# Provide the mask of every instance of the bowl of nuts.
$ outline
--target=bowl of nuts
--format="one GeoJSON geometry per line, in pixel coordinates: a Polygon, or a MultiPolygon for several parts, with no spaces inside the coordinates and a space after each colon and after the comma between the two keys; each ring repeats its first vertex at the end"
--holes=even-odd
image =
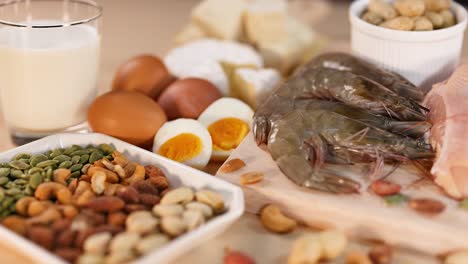
{"type": "Polygon", "coordinates": [[[356,0],[351,5],[349,11],[351,26],[351,41],[352,51],[357,55],[405,77],[416,85],[421,87],[427,92],[434,83],[445,80],[454,70],[459,63],[468,14],[463,6],[450,0],[397,0],[393,1],[377,0],[356,0]]]}
{"type": "Polygon", "coordinates": [[[243,213],[244,207],[243,193],[240,188],[199,171],[111,137],[100,134],[57,134],[0,154],[0,239],[19,249],[38,263],[167,263],[203,241],[221,233],[243,213]]]}

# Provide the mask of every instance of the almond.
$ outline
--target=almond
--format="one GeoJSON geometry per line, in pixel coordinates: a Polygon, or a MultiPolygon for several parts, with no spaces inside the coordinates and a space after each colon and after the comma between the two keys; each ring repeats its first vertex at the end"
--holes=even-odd
{"type": "Polygon", "coordinates": [[[414,199],[410,200],[408,204],[410,208],[411,208],[420,213],[426,214],[430,214],[432,215],[442,213],[445,209],[446,206],[441,202],[440,201],[428,198],[417,198],[419,199],[414,199]]]}
{"type": "Polygon", "coordinates": [[[247,185],[256,183],[262,181],[264,177],[263,173],[257,172],[249,172],[241,175],[240,179],[240,183],[243,185],[247,185]]]}
{"type": "Polygon", "coordinates": [[[222,166],[219,170],[220,173],[229,173],[234,172],[246,166],[245,162],[240,159],[236,158],[234,159],[232,159],[223,164],[222,166]]]}
{"type": "Polygon", "coordinates": [[[401,186],[395,183],[390,182],[385,180],[376,180],[378,181],[374,181],[371,185],[371,188],[374,193],[380,196],[394,195],[395,194],[399,193],[401,189],[401,186]]]}

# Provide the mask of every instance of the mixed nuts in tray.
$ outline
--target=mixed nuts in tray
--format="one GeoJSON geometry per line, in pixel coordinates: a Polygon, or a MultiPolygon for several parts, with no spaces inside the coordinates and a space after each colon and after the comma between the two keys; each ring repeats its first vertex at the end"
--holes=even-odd
{"type": "Polygon", "coordinates": [[[86,147],[74,145],[65,149],[54,149],[41,154],[20,154],[15,156],[12,161],[1,164],[1,179],[2,184],[0,210],[2,225],[42,246],[67,261],[78,263],[121,263],[130,261],[157,249],[173,239],[202,225],[207,221],[225,211],[225,203],[221,195],[211,190],[201,190],[195,191],[189,187],[172,188],[162,170],[154,165],[143,165],[130,160],[107,143],[97,146],[90,145],[86,147]]]}

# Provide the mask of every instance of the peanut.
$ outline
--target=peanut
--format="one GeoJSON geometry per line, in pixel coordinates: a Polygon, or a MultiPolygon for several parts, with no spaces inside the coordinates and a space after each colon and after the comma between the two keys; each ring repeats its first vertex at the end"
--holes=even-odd
{"type": "Polygon", "coordinates": [[[468,251],[462,251],[454,253],[451,254],[445,259],[444,264],[464,264],[468,263],[468,251]]]}
{"type": "Polygon", "coordinates": [[[208,205],[212,208],[215,213],[219,213],[223,212],[225,208],[224,201],[223,197],[219,194],[215,192],[207,190],[196,191],[195,196],[197,201],[208,205]]]}
{"type": "Polygon", "coordinates": [[[136,245],[140,240],[140,235],[136,233],[123,232],[118,234],[110,241],[110,245],[109,248],[111,253],[124,252],[131,252],[136,245]]]}
{"type": "Polygon", "coordinates": [[[170,216],[181,216],[184,211],[184,209],[182,205],[176,204],[168,204],[164,205],[162,204],[158,204],[160,205],[155,205],[152,210],[155,215],[159,217],[170,216]]]}
{"type": "Polygon", "coordinates": [[[294,242],[291,252],[288,258],[288,264],[317,263],[321,257],[322,247],[319,239],[317,235],[313,234],[304,234],[294,242]]]}
{"type": "Polygon", "coordinates": [[[165,205],[168,204],[185,204],[192,201],[194,197],[194,193],[193,192],[190,188],[185,187],[181,187],[176,189],[171,190],[164,195],[161,200],[161,204],[165,205]]]}
{"type": "Polygon", "coordinates": [[[297,225],[296,221],[292,219],[285,216],[277,206],[273,205],[268,205],[262,209],[260,215],[260,219],[263,226],[267,229],[273,232],[278,233],[285,233],[293,231],[297,225]]]}
{"type": "Polygon", "coordinates": [[[186,224],[185,223],[180,217],[172,216],[169,216],[161,218],[161,229],[167,234],[173,237],[180,235],[185,232],[186,228],[186,224]]]}
{"type": "Polygon", "coordinates": [[[213,211],[210,206],[207,205],[203,203],[197,202],[191,202],[185,205],[185,207],[186,209],[191,210],[197,210],[201,212],[207,220],[213,216],[213,211]]]}
{"type": "Polygon", "coordinates": [[[371,0],[368,6],[368,10],[376,14],[377,14],[387,20],[395,18],[397,14],[396,10],[392,7],[392,5],[382,0],[371,0]]]}
{"type": "Polygon", "coordinates": [[[263,173],[257,172],[250,172],[248,173],[242,174],[240,177],[240,183],[243,185],[253,184],[258,182],[262,181],[264,177],[263,173]]]}
{"type": "Polygon", "coordinates": [[[151,213],[147,211],[138,211],[132,213],[127,217],[126,222],[126,228],[127,232],[133,232],[139,234],[143,234],[151,232],[151,231],[155,230],[158,224],[158,220],[154,217],[153,217],[151,213]]]}
{"type": "Polygon", "coordinates": [[[136,249],[139,254],[144,255],[149,253],[163,246],[169,242],[169,238],[165,235],[161,234],[154,234],[146,237],[139,241],[137,245],[136,244],[136,249]]]}
{"type": "Polygon", "coordinates": [[[245,162],[240,159],[236,158],[237,159],[232,159],[223,164],[219,170],[220,173],[229,173],[234,172],[246,166],[245,162]]]}
{"type": "Polygon", "coordinates": [[[96,171],[91,177],[91,187],[93,191],[97,194],[101,194],[104,192],[106,185],[106,175],[104,172],[100,171],[96,171]]]}
{"type": "Polygon", "coordinates": [[[414,27],[414,21],[410,18],[401,16],[386,21],[379,25],[381,26],[390,29],[398,30],[409,31],[413,29],[414,27]]]}
{"type": "Polygon", "coordinates": [[[88,237],[85,241],[83,247],[86,253],[88,253],[98,255],[103,255],[105,254],[112,236],[110,232],[104,232],[100,233],[94,234],[88,237]]]}
{"type": "Polygon", "coordinates": [[[394,2],[394,6],[399,13],[403,16],[412,17],[420,16],[424,14],[425,8],[425,2],[422,0],[397,0],[394,2]]]}
{"type": "Polygon", "coordinates": [[[344,233],[337,230],[328,230],[320,233],[319,236],[322,248],[322,257],[326,259],[331,260],[336,258],[342,254],[347,245],[347,239],[344,233]]]}
{"type": "Polygon", "coordinates": [[[414,19],[414,30],[417,31],[424,31],[433,30],[433,25],[430,20],[426,17],[419,17],[414,19]]]}
{"type": "Polygon", "coordinates": [[[58,168],[60,169],[55,170],[53,174],[53,181],[64,185],[67,186],[67,182],[66,182],[69,178],[71,174],[71,171],[68,169],[62,168],[58,168]]]}
{"type": "Polygon", "coordinates": [[[35,197],[39,200],[43,201],[44,200],[51,200],[51,198],[56,198],[60,203],[64,204],[68,204],[72,203],[72,195],[69,189],[65,186],[61,184],[53,182],[44,182],[46,183],[41,183],[37,188],[35,192],[35,197]]]}
{"type": "Polygon", "coordinates": [[[194,230],[196,228],[200,226],[205,223],[205,219],[202,213],[203,212],[201,212],[197,210],[186,210],[183,214],[182,216],[188,231],[194,230]]]}

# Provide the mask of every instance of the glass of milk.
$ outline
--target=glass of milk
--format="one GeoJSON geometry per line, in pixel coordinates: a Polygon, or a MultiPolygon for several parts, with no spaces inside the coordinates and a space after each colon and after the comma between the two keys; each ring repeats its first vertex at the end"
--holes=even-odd
{"type": "Polygon", "coordinates": [[[101,36],[100,29],[102,9],[96,2],[89,0],[14,0],[0,3],[0,103],[5,121],[14,142],[20,144],[54,133],[66,131],[71,132],[86,131],[86,115],[87,107],[97,95],[96,83],[98,74],[101,36]]]}

